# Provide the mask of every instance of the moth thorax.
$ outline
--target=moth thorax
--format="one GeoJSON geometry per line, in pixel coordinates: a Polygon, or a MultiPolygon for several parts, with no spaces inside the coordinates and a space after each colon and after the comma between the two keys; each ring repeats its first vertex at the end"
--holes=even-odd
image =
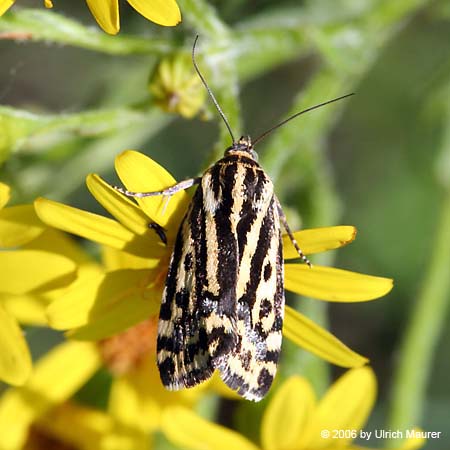
{"type": "Polygon", "coordinates": [[[156,318],[150,318],[119,334],[102,340],[98,343],[101,356],[106,367],[115,375],[122,375],[135,369],[150,355],[154,355],[156,351],[156,345],[157,323],[156,318]]]}
{"type": "Polygon", "coordinates": [[[256,161],[258,160],[258,154],[254,151],[252,143],[250,136],[242,136],[238,141],[233,143],[230,147],[225,150],[225,156],[229,155],[235,152],[244,152],[248,154],[248,156],[256,161]]]}

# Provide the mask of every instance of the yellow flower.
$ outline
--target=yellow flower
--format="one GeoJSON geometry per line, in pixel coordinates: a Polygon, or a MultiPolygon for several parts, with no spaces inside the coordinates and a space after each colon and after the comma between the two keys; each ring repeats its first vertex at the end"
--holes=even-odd
{"type": "MultiPolygon", "coordinates": [[[[0,252],[0,262],[3,255],[9,255],[5,261],[10,265],[6,275],[1,273],[0,299],[21,323],[47,325],[46,307],[50,304],[49,313],[50,320],[58,316],[58,308],[73,297],[74,293],[79,301],[92,299],[98,287],[110,303],[105,306],[106,310],[91,311],[92,316],[106,317],[106,326],[114,322],[117,315],[131,324],[136,324],[141,317],[156,316],[158,299],[148,303],[152,296],[151,289],[146,293],[151,296],[143,301],[133,290],[133,279],[137,282],[136,290],[139,296],[151,276],[151,271],[139,269],[149,264],[147,260],[110,248],[103,248],[103,265],[96,262],[68,237],[58,230],[46,230],[35,214],[33,206],[10,207],[0,213],[0,235],[4,234],[11,245],[17,244],[20,237],[17,228],[21,225],[33,237],[37,232],[32,233],[34,223],[24,212],[34,215],[37,227],[41,226],[41,234],[22,247],[21,252],[14,252],[14,256],[24,255],[17,267],[25,267],[25,273],[12,269],[10,252],[0,252]],[[112,275],[130,284],[118,292],[124,301],[133,298],[139,302],[138,309],[126,317],[114,309],[116,299],[115,284],[107,287],[112,275]],[[70,268],[69,279],[58,284],[53,280],[58,274],[63,277],[70,268]],[[86,296],[78,299],[77,295],[86,290],[90,292],[86,296]],[[10,292],[3,295],[1,291],[7,288],[10,292]],[[11,228],[16,220],[16,229],[11,228]]],[[[161,383],[156,365],[155,347],[156,343],[156,321],[148,319],[128,329],[119,335],[93,343],[85,344],[77,348],[76,358],[82,366],[96,355],[95,371],[105,364],[114,376],[109,399],[109,411],[116,421],[125,427],[130,427],[146,434],[159,427],[160,415],[166,405],[176,404],[191,405],[199,398],[200,389],[175,393],[167,391],[161,383]]],[[[87,311],[69,307],[65,313],[68,320],[80,320],[79,314],[87,311]]],[[[86,371],[77,381],[82,386],[92,374],[86,371]]],[[[5,350],[0,356],[0,364],[13,347],[5,345],[5,350]]],[[[2,334],[10,329],[5,325],[0,331],[0,347],[2,344],[2,334]]],[[[100,326],[101,337],[113,334],[100,326]]],[[[23,340],[20,330],[16,334],[23,340]]],[[[4,321],[0,312],[2,326],[4,321]]]]}
{"type": "Polygon", "coordinates": [[[32,205],[20,205],[4,208],[10,197],[10,188],[0,182],[0,265],[1,269],[0,274],[0,379],[15,385],[23,384],[29,376],[31,369],[31,360],[27,344],[18,325],[18,320],[30,323],[42,323],[45,305],[39,302],[39,298],[45,296],[47,292],[73,280],[76,267],[71,260],[61,255],[51,254],[41,248],[39,244],[43,235],[46,234],[45,227],[36,215],[32,205]]]}
{"type": "MultiPolygon", "coordinates": [[[[181,20],[181,14],[178,6],[175,0],[127,0],[128,3],[139,13],[147,19],[157,24],[165,26],[173,26],[178,24],[181,20]]],[[[100,27],[106,32],[113,35],[117,34],[120,29],[119,0],[86,0],[88,6],[100,27]]],[[[0,16],[10,8],[15,2],[15,0],[0,0],[0,16]]],[[[53,8],[53,3],[49,0],[45,0],[44,3],[47,8],[53,8]]]]}
{"type": "Polygon", "coordinates": [[[97,371],[101,364],[101,359],[96,347],[92,343],[68,342],[56,347],[38,361],[30,378],[24,386],[7,390],[0,398],[0,450],[10,450],[51,448],[76,448],[82,450],[118,449],[123,450],[148,449],[148,436],[141,433],[137,427],[125,427],[106,413],[79,405],[70,400],[74,393],[97,371]]]}
{"type": "MultiPolygon", "coordinates": [[[[119,251],[106,250],[107,270],[102,275],[78,284],[50,305],[47,311],[51,327],[64,330],[72,329],[71,336],[78,339],[100,339],[116,334],[141,321],[158,314],[165,276],[178,227],[189,203],[187,192],[181,191],[172,196],[169,202],[163,197],[149,197],[138,199],[136,203],[120,194],[96,175],[88,175],[87,185],[92,194],[116,220],[87,212],[46,199],[38,199],[35,203],[37,214],[47,224],[78,235],[119,251]],[[167,246],[163,244],[155,231],[148,226],[155,221],[167,231],[167,246]]],[[[352,302],[370,300],[386,294],[392,287],[392,280],[327,267],[315,266],[311,269],[298,263],[286,263],[285,268],[285,285],[288,290],[307,296],[334,301],[348,301],[352,302]]],[[[355,353],[327,331],[291,308],[287,307],[283,332],[285,336],[304,348],[335,364],[345,367],[361,366],[367,362],[365,358],[355,353]]],[[[134,151],[126,151],[116,158],[116,171],[124,184],[130,191],[156,191],[175,184],[173,177],[154,161],[142,154],[134,151]]],[[[306,255],[336,248],[353,241],[355,234],[355,228],[347,226],[299,231],[295,235],[306,255]]],[[[285,259],[290,260],[298,257],[289,241],[284,238],[285,259]]]]}
{"type": "MultiPolygon", "coordinates": [[[[290,378],[276,391],[264,413],[261,426],[261,450],[334,450],[341,449],[364,450],[364,448],[353,444],[353,440],[358,436],[373,407],[376,395],[376,380],[371,368],[363,367],[350,370],[338,379],[329,389],[322,399],[318,402],[311,386],[306,379],[296,376],[290,378]],[[334,434],[333,430],[341,430],[342,434],[334,434]]],[[[182,407],[167,408],[163,416],[162,425],[163,431],[172,442],[186,450],[208,449],[221,450],[236,448],[243,450],[259,450],[257,446],[236,432],[204,420],[193,412],[182,407]]],[[[425,443],[420,437],[406,440],[401,450],[411,450],[419,448],[425,443]]]]}

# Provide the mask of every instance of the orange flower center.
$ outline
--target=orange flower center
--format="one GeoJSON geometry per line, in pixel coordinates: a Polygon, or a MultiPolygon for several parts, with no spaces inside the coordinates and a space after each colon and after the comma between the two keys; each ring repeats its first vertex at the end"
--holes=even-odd
{"type": "Polygon", "coordinates": [[[138,367],[145,357],[156,352],[157,318],[153,317],[142,322],[115,336],[102,340],[98,343],[101,355],[105,364],[114,375],[123,375],[138,367]]]}

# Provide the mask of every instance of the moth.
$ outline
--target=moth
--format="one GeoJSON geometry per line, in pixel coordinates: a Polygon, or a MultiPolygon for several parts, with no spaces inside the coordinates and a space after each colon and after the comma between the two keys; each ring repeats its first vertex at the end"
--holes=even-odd
{"type": "MultiPolygon", "coordinates": [[[[217,369],[223,381],[240,395],[249,400],[259,401],[266,395],[274,379],[280,355],[285,299],[281,223],[286,231],[299,256],[306,264],[311,265],[302,252],[289,227],[271,180],[258,163],[251,139],[245,136],[236,141],[226,118],[198,68],[194,57],[195,43],[192,54],[194,66],[227,127],[233,142],[221,158],[200,177],[183,181],[162,191],[141,193],[117,188],[123,194],[133,197],[141,197],[161,195],[169,197],[180,190],[198,186],[179,229],[170,262],[160,309],[157,344],[157,362],[162,383],[167,389],[174,390],[192,387],[210,378],[217,369]]],[[[298,113],[260,136],[256,141],[260,140],[276,128],[305,112],[323,105],[321,104],[298,113]]],[[[164,231],[155,224],[151,224],[163,241],[164,231]]]]}

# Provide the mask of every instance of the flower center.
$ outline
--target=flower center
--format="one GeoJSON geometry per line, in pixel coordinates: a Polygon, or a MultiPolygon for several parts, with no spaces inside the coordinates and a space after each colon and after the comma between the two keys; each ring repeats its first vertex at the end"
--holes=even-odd
{"type": "Polygon", "coordinates": [[[99,341],[99,346],[101,355],[105,364],[114,375],[123,375],[138,367],[145,357],[152,353],[156,353],[157,318],[153,317],[138,324],[119,334],[103,340],[99,341]]]}

